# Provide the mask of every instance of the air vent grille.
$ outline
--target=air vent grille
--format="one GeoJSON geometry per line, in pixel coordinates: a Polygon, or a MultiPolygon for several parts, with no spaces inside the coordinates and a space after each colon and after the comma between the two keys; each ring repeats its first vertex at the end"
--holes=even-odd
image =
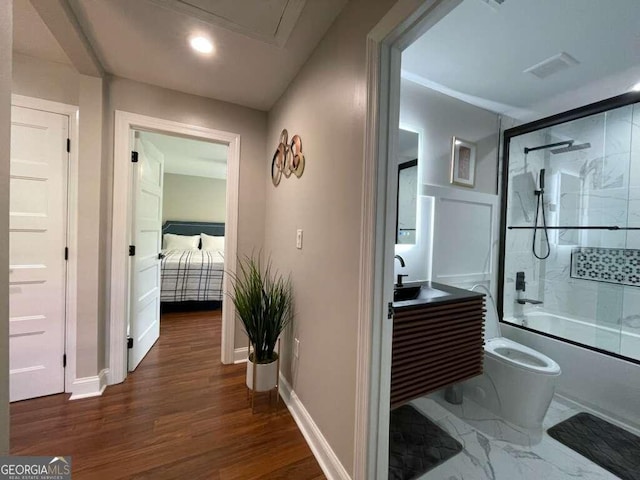
{"type": "Polygon", "coordinates": [[[507,0],[481,0],[485,3],[495,8],[495,7],[499,7],[507,0]]]}
{"type": "Polygon", "coordinates": [[[524,73],[529,73],[541,79],[544,79],[563,70],[579,64],[580,62],[570,55],[564,52],[562,52],[524,70],[524,73]]]}

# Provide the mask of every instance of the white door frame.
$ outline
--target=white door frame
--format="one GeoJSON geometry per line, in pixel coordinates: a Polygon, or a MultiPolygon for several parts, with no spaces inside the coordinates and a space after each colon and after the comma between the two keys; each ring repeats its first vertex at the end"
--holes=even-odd
{"type": "Polygon", "coordinates": [[[78,265],[77,261],[78,189],[78,128],[79,106],[70,105],[36,98],[13,94],[11,102],[12,106],[21,107],[63,115],[69,118],[68,138],[70,139],[70,147],[67,184],[67,245],[69,253],[66,269],[66,289],[65,308],[66,312],[65,325],[65,343],[64,350],[66,354],[67,364],[65,368],[65,392],[73,393],[73,389],[76,378],[77,298],[77,277],[78,265]]]}
{"type": "MultiPolygon", "coordinates": [[[[131,236],[131,157],[130,133],[133,129],[181,136],[224,144],[228,145],[226,214],[225,225],[225,271],[235,273],[237,257],[237,238],[240,150],[240,135],[233,133],[117,110],[115,114],[114,145],[114,175],[111,250],[111,274],[109,344],[109,384],[115,384],[124,381],[127,375],[127,354],[126,341],[129,310],[129,276],[130,258],[127,254],[131,236]]],[[[235,310],[231,302],[223,302],[221,361],[226,364],[232,364],[234,359],[235,310]]],[[[223,290],[228,291],[231,285],[229,275],[224,275],[223,290]]]]}
{"type": "Polygon", "coordinates": [[[363,181],[357,360],[356,371],[356,408],[354,454],[354,480],[386,479],[388,474],[388,431],[389,421],[392,323],[387,318],[387,305],[393,299],[393,285],[395,234],[395,219],[397,181],[395,169],[388,168],[397,151],[400,99],[401,52],[416,39],[458,5],[463,0],[399,0],[367,36],[367,97],[363,181]]]}

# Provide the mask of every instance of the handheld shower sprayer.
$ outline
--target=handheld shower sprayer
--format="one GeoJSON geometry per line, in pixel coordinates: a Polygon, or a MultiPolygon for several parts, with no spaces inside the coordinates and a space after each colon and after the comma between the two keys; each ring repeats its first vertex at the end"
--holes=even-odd
{"type": "Polygon", "coordinates": [[[545,175],[545,170],[544,168],[539,171],[539,189],[534,192],[537,198],[533,237],[532,252],[535,257],[542,260],[548,258],[551,252],[547,229],[544,199],[545,175]],[[538,220],[540,209],[542,212],[542,223],[546,247],[546,254],[538,254],[536,251],[536,244],[538,220]]]}
{"type": "MultiPolygon", "coordinates": [[[[542,260],[548,258],[551,252],[547,228],[544,199],[545,177],[545,169],[543,168],[539,171],[538,188],[534,193],[537,199],[534,227],[532,250],[535,257],[542,260]],[[536,243],[539,213],[541,209],[542,215],[542,229],[544,233],[546,248],[546,254],[542,254],[538,255],[536,251],[536,243]]],[[[524,152],[525,172],[527,163],[527,155],[531,152],[542,150],[549,150],[553,155],[581,150],[590,148],[591,144],[588,142],[580,144],[575,144],[575,140],[567,140],[558,142],[532,147],[525,147],[524,152]]]]}

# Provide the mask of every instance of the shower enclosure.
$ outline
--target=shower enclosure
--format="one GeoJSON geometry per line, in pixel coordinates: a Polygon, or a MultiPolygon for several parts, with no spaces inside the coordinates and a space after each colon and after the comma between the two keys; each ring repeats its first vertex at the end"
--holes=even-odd
{"type": "Polygon", "coordinates": [[[502,226],[499,305],[502,322],[640,364],[640,106],[638,93],[625,95],[505,131],[502,188],[502,226]]]}

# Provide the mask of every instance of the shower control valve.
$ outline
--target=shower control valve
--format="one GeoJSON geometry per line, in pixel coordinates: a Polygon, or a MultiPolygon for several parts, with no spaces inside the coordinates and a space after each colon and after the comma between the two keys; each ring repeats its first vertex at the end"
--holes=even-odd
{"type": "Polygon", "coordinates": [[[525,272],[521,271],[516,273],[516,278],[515,285],[516,291],[520,291],[524,292],[526,288],[525,276],[525,272]]]}

